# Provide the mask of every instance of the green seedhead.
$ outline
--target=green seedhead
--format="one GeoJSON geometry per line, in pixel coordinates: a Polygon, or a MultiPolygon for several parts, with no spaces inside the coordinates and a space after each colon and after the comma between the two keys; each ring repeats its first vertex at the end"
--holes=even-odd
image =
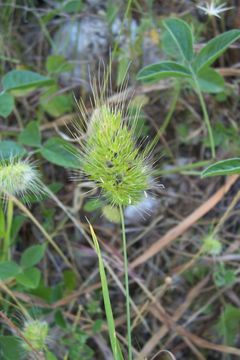
{"type": "Polygon", "coordinates": [[[147,161],[151,149],[147,145],[144,150],[140,152],[135,140],[136,134],[135,129],[136,119],[132,125],[126,120],[127,114],[123,114],[123,112],[119,106],[112,107],[107,105],[102,105],[95,113],[92,118],[85,145],[83,151],[83,170],[85,174],[99,186],[108,202],[115,206],[125,206],[140,202],[146,192],[151,186],[151,176],[152,172],[151,167],[147,161]]]}
{"type": "Polygon", "coordinates": [[[45,321],[33,320],[28,320],[24,325],[23,331],[23,335],[30,344],[29,344],[25,342],[23,344],[24,349],[28,351],[33,351],[31,350],[40,351],[45,350],[49,330],[48,325],[45,321]],[[31,343],[32,349],[30,346],[31,343]]]}
{"type": "Polygon", "coordinates": [[[8,161],[5,160],[0,162],[0,195],[4,197],[10,195],[22,197],[24,199],[26,195],[31,193],[36,195],[40,193],[41,191],[39,175],[38,171],[35,168],[35,166],[26,160],[18,159],[13,158],[8,161]]]}

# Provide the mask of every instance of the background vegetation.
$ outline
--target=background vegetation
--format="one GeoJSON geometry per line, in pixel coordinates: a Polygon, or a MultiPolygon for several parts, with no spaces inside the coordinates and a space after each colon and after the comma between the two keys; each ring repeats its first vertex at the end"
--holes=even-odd
{"type": "MultiPolygon", "coordinates": [[[[87,219],[92,225],[97,237],[105,265],[118,338],[125,355],[127,338],[121,231],[119,213],[107,206],[89,179],[79,180],[79,140],[72,136],[73,128],[72,123],[78,112],[75,99],[82,98],[90,119],[92,113],[90,80],[95,75],[103,76],[111,57],[111,88],[106,95],[111,103],[118,103],[125,95],[126,101],[132,98],[131,109],[132,115],[142,106],[136,129],[144,146],[144,138],[157,139],[152,156],[155,163],[156,181],[159,185],[138,208],[129,207],[125,210],[126,232],[128,244],[133,354],[135,359],[151,359],[160,350],[167,349],[178,359],[240,359],[239,227],[239,83],[239,42],[228,42],[229,48],[211,66],[215,69],[199,75],[197,92],[196,83],[189,81],[189,76],[176,76],[176,69],[156,69],[145,67],[161,61],[182,61],[166,27],[169,19],[174,17],[186,21],[194,40],[194,52],[198,54],[208,41],[227,31],[240,28],[240,9],[237,1],[229,1],[224,6],[229,8],[214,17],[206,4],[196,1],[155,1],[147,0],[119,1],[69,0],[63,1],[5,0],[0,3],[0,91],[0,170],[11,158],[29,158],[35,161],[46,189],[41,196],[27,195],[27,204],[15,198],[13,216],[3,200],[0,209],[0,226],[1,254],[0,271],[1,311],[0,358],[14,360],[23,358],[85,360],[100,359],[113,360],[109,341],[96,251],[91,247],[92,239],[87,219]],[[26,341],[29,317],[40,326],[44,344],[26,341]],[[214,162],[232,158],[236,159],[208,169],[214,177],[201,177],[202,171],[214,162]],[[210,125],[211,138],[202,102],[204,101],[210,125]],[[3,252],[7,239],[10,243],[8,256],[3,252]],[[129,79],[124,83],[126,71],[129,79]],[[205,11],[198,7],[204,5],[205,11]]],[[[171,355],[159,353],[154,359],[170,359],[171,355]]],[[[180,42],[186,40],[185,33],[179,35],[180,42]]],[[[208,2],[218,7],[222,2],[208,2]]]]}

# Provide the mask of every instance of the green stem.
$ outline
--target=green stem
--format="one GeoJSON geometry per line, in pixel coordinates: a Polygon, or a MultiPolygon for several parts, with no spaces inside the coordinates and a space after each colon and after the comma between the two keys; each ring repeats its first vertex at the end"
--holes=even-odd
{"type": "Polygon", "coordinates": [[[211,126],[209,117],[206,105],[197,79],[195,73],[192,71],[194,81],[196,89],[195,89],[199,99],[204,117],[204,120],[206,124],[208,132],[210,143],[211,148],[212,158],[215,158],[216,154],[215,153],[215,146],[214,139],[211,126]]]}
{"type": "Polygon", "coordinates": [[[194,163],[190,163],[185,165],[179,166],[175,166],[172,168],[165,170],[160,170],[156,171],[156,175],[167,175],[175,173],[182,173],[189,170],[190,172],[193,168],[194,169],[207,166],[211,164],[211,161],[209,160],[204,160],[194,163]]]}
{"type": "Polygon", "coordinates": [[[12,200],[10,199],[8,199],[7,216],[6,232],[5,235],[3,245],[3,259],[6,260],[10,260],[10,255],[11,237],[11,232],[13,216],[13,209],[14,205],[12,200]]]}
{"type": "Polygon", "coordinates": [[[179,97],[180,91],[180,86],[179,82],[177,82],[174,89],[174,95],[171,102],[169,110],[165,119],[164,120],[164,121],[158,132],[158,137],[159,137],[164,133],[166,129],[169,124],[173,114],[176,107],[177,102],[179,97]]]}
{"type": "Polygon", "coordinates": [[[132,360],[132,354],[131,333],[131,325],[130,304],[129,289],[128,268],[128,263],[127,250],[126,237],[125,224],[123,210],[122,206],[120,205],[119,207],[121,220],[122,230],[123,251],[124,257],[124,262],[125,282],[126,302],[127,322],[127,328],[128,348],[128,360],[132,360]]]}

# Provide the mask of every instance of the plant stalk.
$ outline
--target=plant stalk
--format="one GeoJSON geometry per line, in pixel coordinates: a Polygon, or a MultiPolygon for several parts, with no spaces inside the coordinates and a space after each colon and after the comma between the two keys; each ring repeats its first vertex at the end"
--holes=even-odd
{"type": "Polygon", "coordinates": [[[213,160],[216,156],[215,151],[215,146],[214,139],[211,126],[209,117],[205,101],[202,94],[199,84],[194,72],[192,69],[193,78],[195,85],[196,88],[195,89],[199,99],[203,114],[205,123],[206,123],[207,128],[210,142],[212,156],[213,160]]]}
{"type": "Polygon", "coordinates": [[[131,330],[131,325],[130,304],[129,289],[128,268],[128,263],[127,250],[126,237],[125,224],[123,210],[122,206],[120,205],[119,207],[121,220],[122,230],[123,251],[124,257],[124,264],[125,282],[126,302],[127,323],[127,329],[128,349],[128,360],[132,360],[132,351],[131,330]]]}
{"type": "Polygon", "coordinates": [[[14,206],[13,202],[9,197],[8,201],[7,210],[7,218],[6,231],[3,244],[3,260],[10,260],[10,255],[11,237],[11,232],[13,216],[13,210],[14,206]]]}

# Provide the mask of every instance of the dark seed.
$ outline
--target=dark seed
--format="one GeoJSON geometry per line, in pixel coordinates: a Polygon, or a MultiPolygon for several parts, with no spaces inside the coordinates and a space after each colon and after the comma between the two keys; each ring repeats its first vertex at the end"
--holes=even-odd
{"type": "Polygon", "coordinates": [[[106,161],[106,165],[108,168],[112,168],[114,166],[112,162],[113,161],[108,160],[106,161]]]}
{"type": "Polygon", "coordinates": [[[122,184],[123,180],[123,178],[122,174],[117,174],[115,178],[116,184],[117,185],[118,185],[122,184]]]}

